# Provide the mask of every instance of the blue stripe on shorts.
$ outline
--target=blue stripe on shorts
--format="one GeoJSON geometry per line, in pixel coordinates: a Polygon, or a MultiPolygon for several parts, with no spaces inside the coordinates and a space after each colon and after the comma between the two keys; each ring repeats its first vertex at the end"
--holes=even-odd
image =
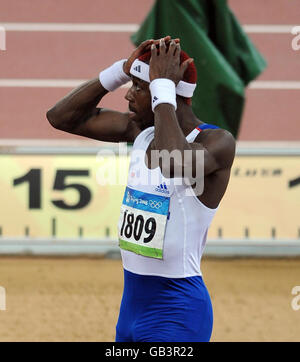
{"type": "Polygon", "coordinates": [[[184,278],[168,278],[157,276],[147,276],[135,274],[124,269],[124,288],[119,317],[116,329],[116,342],[192,342],[209,341],[211,336],[213,323],[213,315],[211,301],[206,287],[201,276],[196,276],[184,278]]]}

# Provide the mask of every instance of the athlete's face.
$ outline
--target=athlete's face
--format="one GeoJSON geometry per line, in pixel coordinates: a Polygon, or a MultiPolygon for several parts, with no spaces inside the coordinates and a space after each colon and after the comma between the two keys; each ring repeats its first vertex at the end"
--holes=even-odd
{"type": "Polygon", "coordinates": [[[154,115],[152,111],[151,102],[151,96],[148,83],[139,79],[135,77],[132,77],[132,85],[126,94],[125,98],[129,103],[129,108],[130,112],[132,112],[130,116],[142,129],[147,127],[153,125],[154,119],[154,115]]]}

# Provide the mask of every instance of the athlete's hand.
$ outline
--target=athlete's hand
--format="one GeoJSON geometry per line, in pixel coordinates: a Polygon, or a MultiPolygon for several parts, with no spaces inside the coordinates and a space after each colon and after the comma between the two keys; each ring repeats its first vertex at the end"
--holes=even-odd
{"type": "Polygon", "coordinates": [[[124,62],[123,68],[124,72],[128,75],[130,75],[130,69],[132,64],[136,58],[137,58],[148,50],[149,50],[154,41],[155,40],[151,39],[143,42],[135,49],[127,60],[128,61],[124,62]]]}
{"type": "MultiPolygon", "coordinates": [[[[149,50],[150,50],[152,43],[156,46],[158,45],[161,39],[156,40],[150,39],[146,40],[139,45],[132,53],[125,63],[124,62],[123,68],[124,72],[128,75],[130,75],[130,70],[131,66],[135,59],[149,50]]],[[[169,44],[171,41],[171,36],[165,36],[167,37],[161,38],[164,40],[165,44],[169,44]]],[[[174,40],[177,43],[181,42],[178,38],[174,40]]]]}
{"type": "Polygon", "coordinates": [[[180,54],[181,50],[180,43],[173,40],[170,41],[169,46],[166,43],[164,39],[160,39],[158,48],[153,42],[151,45],[151,54],[149,76],[151,81],[158,78],[166,78],[172,80],[177,85],[182,78],[189,64],[194,61],[191,57],[180,64],[180,54]]]}

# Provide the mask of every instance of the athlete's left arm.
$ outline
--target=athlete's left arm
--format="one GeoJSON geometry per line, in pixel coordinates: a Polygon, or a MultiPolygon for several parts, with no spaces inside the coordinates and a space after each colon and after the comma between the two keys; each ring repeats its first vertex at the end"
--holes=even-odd
{"type": "MultiPolygon", "coordinates": [[[[175,109],[173,105],[166,103],[162,103],[155,107],[154,111],[155,127],[155,135],[154,140],[155,148],[159,151],[167,151],[165,157],[160,158],[160,165],[162,172],[165,177],[182,177],[182,175],[194,175],[202,160],[204,160],[204,175],[210,174],[220,169],[230,168],[234,159],[235,151],[235,141],[231,133],[223,129],[219,129],[208,132],[202,142],[198,141],[193,143],[188,143],[179,125],[175,109]],[[171,166],[167,159],[170,154],[175,156],[171,158],[171,166]],[[199,151],[203,151],[203,157],[199,157],[199,151]]],[[[184,62],[180,65],[180,43],[171,42],[168,50],[163,39],[159,45],[159,53],[155,46],[151,49],[150,72],[150,81],[159,78],[166,78],[172,80],[176,85],[182,77],[191,59],[184,62]]]]}
{"type": "Polygon", "coordinates": [[[155,147],[160,151],[164,150],[169,151],[165,154],[161,152],[160,165],[162,172],[165,177],[181,177],[184,175],[194,175],[197,179],[197,175],[203,175],[197,172],[199,167],[203,167],[204,176],[211,174],[218,170],[231,168],[235,154],[235,140],[231,133],[223,129],[215,129],[207,132],[202,142],[201,138],[193,143],[188,143],[178,123],[176,113],[174,107],[168,104],[160,104],[155,109],[155,147]],[[169,162],[168,155],[171,155],[171,163],[169,162]]]}

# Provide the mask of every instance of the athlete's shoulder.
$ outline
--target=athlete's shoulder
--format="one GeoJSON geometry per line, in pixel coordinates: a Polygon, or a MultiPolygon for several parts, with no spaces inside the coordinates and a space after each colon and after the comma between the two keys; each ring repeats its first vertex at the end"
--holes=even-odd
{"type": "Polygon", "coordinates": [[[234,157],[235,157],[236,141],[233,135],[228,130],[220,128],[216,128],[212,129],[208,129],[202,132],[200,132],[195,141],[201,143],[205,148],[208,152],[212,154],[222,168],[226,168],[231,167],[234,157]]]}
{"type": "Polygon", "coordinates": [[[197,127],[200,131],[194,142],[204,143],[208,145],[209,144],[213,144],[217,142],[222,142],[222,144],[233,147],[235,147],[236,142],[234,137],[231,132],[225,129],[221,128],[215,128],[215,125],[214,128],[205,128],[201,130],[200,127],[197,127]]]}
{"type": "Polygon", "coordinates": [[[221,128],[216,128],[218,129],[213,129],[209,136],[213,140],[220,141],[229,147],[234,147],[235,149],[236,141],[232,133],[225,129],[221,128]]]}

